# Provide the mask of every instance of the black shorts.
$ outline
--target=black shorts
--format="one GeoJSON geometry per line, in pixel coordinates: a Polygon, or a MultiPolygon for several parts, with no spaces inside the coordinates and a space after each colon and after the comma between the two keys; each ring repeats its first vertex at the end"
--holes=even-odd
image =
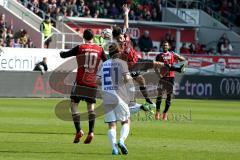
{"type": "Polygon", "coordinates": [[[81,99],[82,100],[89,103],[96,103],[96,97],[97,91],[97,87],[86,86],[82,85],[76,85],[76,83],[75,83],[72,88],[72,89],[71,93],[70,98],[74,103],[79,103],[81,99]]]}
{"type": "Polygon", "coordinates": [[[163,94],[163,93],[165,90],[167,94],[172,94],[173,92],[174,81],[174,77],[164,77],[159,80],[158,88],[158,92],[159,94],[163,94]]]}

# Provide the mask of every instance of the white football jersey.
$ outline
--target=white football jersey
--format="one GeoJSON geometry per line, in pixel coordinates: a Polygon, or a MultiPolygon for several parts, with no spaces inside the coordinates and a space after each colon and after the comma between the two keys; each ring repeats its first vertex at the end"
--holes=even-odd
{"type": "Polygon", "coordinates": [[[106,104],[115,104],[122,100],[126,103],[128,104],[132,93],[129,92],[130,88],[127,88],[126,83],[125,85],[123,75],[129,74],[130,75],[128,68],[128,66],[126,62],[118,58],[114,59],[110,59],[106,61],[102,64],[102,67],[99,73],[98,72],[98,77],[101,77],[102,85],[102,97],[105,105],[106,104]]]}

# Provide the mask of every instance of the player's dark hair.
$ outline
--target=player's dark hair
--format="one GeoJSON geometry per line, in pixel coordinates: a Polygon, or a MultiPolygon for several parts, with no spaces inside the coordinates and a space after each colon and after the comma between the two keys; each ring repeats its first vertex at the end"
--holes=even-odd
{"type": "Polygon", "coordinates": [[[119,47],[117,43],[111,43],[109,46],[109,56],[111,57],[118,53],[119,53],[119,47]]]}
{"type": "Polygon", "coordinates": [[[116,26],[114,28],[113,26],[112,36],[115,38],[119,36],[122,32],[122,29],[120,27],[116,26]]]}
{"type": "Polygon", "coordinates": [[[163,44],[168,43],[169,45],[169,42],[167,41],[163,41],[162,45],[163,44]]]}
{"type": "Polygon", "coordinates": [[[93,29],[85,29],[83,34],[83,38],[88,41],[92,39],[93,39],[94,35],[93,31],[91,30],[93,29]]]}

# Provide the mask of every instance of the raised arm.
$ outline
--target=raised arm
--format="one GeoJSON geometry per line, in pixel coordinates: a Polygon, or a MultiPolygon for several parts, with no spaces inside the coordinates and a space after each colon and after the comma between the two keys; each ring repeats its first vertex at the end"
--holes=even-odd
{"type": "Polygon", "coordinates": [[[124,16],[124,25],[123,30],[126,31],[127,31],[127,30],[129,27],[129,19],[128,15],[130,10],[129,6],[126,4],[123,5],[123,10],[124,14],[123,12],[124,16]]]}

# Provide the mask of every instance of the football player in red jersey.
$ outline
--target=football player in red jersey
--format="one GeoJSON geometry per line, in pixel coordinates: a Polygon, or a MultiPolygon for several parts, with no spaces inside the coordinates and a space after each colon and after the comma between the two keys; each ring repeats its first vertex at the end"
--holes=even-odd
{"type": "MultiPolygon", "coordinates": [[[[138,58],[138,54],[136,50],[132,47],[132,44],[129,36],[127,32],[128,28],[129,28],[128,21],[128,14],[130,9],[129,8],[127,4],[125,4],[123,5],[124,17],[124,23],[123,32],[122,29],[119,27],[113,27],[112,36],[113,36],[113,40],[118,42],[122,51],[123,55],[125,55],[126,59],[126,60],[128,63],[132,78],[139,84],[139,88],[142,94],[146,100],[146,104],[151,107],[155,107],[155,106],[148,96],[148,93],[146,87],[146,83],[144,78],[141,74],[140,71],[143,67],[144,69],[142,70],[146,70],[155,67],[161,68],[165,66],[164,65],[162,62],[162,64],[154,61],[148,60],[143,60],[138,58]]],[[[145,110],[148,108],[142,108],[145,110]]],[[[144,105],[142,106],[147,106],[145,105],[144,105]]]]}
{"type": "Polygon", "coordinates": [[[96,78],[96,74],[100,61],[105,61],[107,58],[103,50],[103,48],[93,43],[93,39],[94,35],[92,29],[86,29],[83,34],[83,39],[84,37],[85,42],[84,44],[78,45],[70,50],[65,52],[61,51],[60,56],[64,58],[76,56],[77,64],[78,66],[76,79],[75,84],[72,89],[72,92],[70,97],[71,101],[71,111],[76,131],[75,140],[74,138],[74,143],[78,143],[83,135],[84,134],[80,126],[80,114],[78,111],[77,107],[80,101],[81,100],[86,101],[87,105],[89,124],[89,130],[88,135],[84,142],[86,144],[90,143],[94,136],[93,131],[94,133],[94,129],[95,119],[96,115],[94,111],[94,105],[96,102],[96,98],[95,100],[97,89],[96,78]]]}
{"type": "MultiPolygon", "coordinates": [[[[167,96],[165,104],[165,108],[163,112],[163,116],[162,118],[163,120],[167,120],[167,113],[171,104],[171,96],[173,92],[174,78],[174,71],[167,71],[163,69],[160,71],[157,69],[155,69],[155,70],[157,74],[160,78],[158,88],[158,94],[156,102],[156,110],[155,119],[158,120],[160,119],[160,107],[161,105],[163,92],[165,91],[167,92],[167,96]]],[[[164,63],[170,66],[173,66],[174,62],[181,61],[185,61],[185,58],[179,55],[174,52],[169,51],[169,47],[170,48],[168,41],[164,41],[162,47],[163,45],[163,53],[158,54],[156,57],[156,61],[159,61],[164,63]]],[[[181,67],[178,69],[180,69],[179,72],[181,72],[181,67]]]]}

